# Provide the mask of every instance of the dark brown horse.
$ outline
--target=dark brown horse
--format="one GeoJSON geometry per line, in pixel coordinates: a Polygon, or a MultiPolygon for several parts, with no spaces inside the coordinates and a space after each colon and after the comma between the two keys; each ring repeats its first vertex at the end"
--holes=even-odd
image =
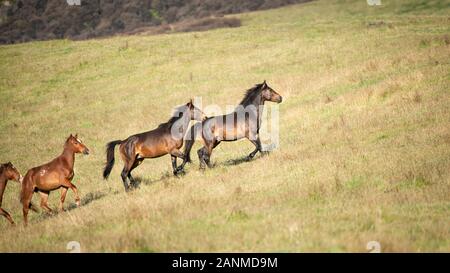
{"type": "Polygon", "coordinates": [[[41,201],[40,206],[45,210],[49,212],[53,211],[48,205],[48,197],[51,191],[61,188],[60,209],[62,212],[64,209],[63,204],[65,200],[66,194],[69,188],[73,191],[76,197],[76,205],[80,207],[80,198],[76,186],[71,182],[74,176],[75,153],[89,154],[89,150],[76,135],[74,136],[71,134],[66,140],[62,154],[46,164],[30,169],[26,174],[22,182],[21,199],[23,207],[24,224],[27,225],[28,221],[28,211],[33,206],[31,202],[32,198],[34,192],[39,192],[41,196],[41,201]]]}
{"type": "Polygon", "coordinates": [[[124,140],[117,140],[108,143],[106,151],[107,155],[107,159],[103,174],[104,179],[107,179],[114,165],[114,150],[115,146],[120,144],[119,151],[124,164],[121,176],[126,192],[130,189],[126,179],[128,178],[130,182],[130,186],[135,187],[136,183],[131,173],[136,167],[140,165],[145,158],[155,158],[163,156],[167,154],[171,154],[172,165],[174,176],[183,171],[183,169],[177,166],[177,158],[185,159],[183,153],[179,150],[183,144],[183,139],[191,120],[196,120],[201,121],[206,118],[201,110],[194,106],[192,100],[186,104],[176,108],[172,117],[168,122],[160,124],[156,129],[142,133],[133,135],[124,140]]]}
{"type": "Polygon", "coordinates": [[[8,212],[2,208],[1,209],[2,204],[2,200],[3,196],[8,180],[14,180],[18,182],[22,182],[22,177],[19,172],[13,165],[11,162],[9,162],[4,164],[0,164],[0,215],[6,217],[8,221],[12,224],[14,224],[14,222],[12,218],[8,212]]]}
{"type": "Polygon", "coordinates": [[[259,84],[247,91],[243,99],[233,112],[226,115],[211,117],[200,123],[193,125],[187,134],[184,152],[187,158],[180,167],[183,167],[185,163],[190,161],[190,151],[197,136],[201,135],[204,146],[197,151],[200,162],[200,168],[204,169],[206,164],[211,168],[210,159],[212,150],[223,141],[235,141],[244,138],[249,139],[255,146],[255,150],[248,155],[249,160],[253,158],[258,151],[262,153],[262,149],[259,134],[264,103],[267,101],[282,103],[282,97],[264,82],[259,84]]]}

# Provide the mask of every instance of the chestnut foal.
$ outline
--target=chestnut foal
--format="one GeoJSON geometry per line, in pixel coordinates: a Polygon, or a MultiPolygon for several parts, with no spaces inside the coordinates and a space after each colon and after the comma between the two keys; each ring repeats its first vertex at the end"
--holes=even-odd
{"type": "Polygon", "coordinates": [[[34,192],[39,192],[41,196],[41,201],[40,206],[48,212],[52,211],[48,205],[48,197],[51,191],[61,188],[60,209],[62,212],[64,209],[63,204],[65,200],[66,194],[69,188],[73,190],[77,206],[80,206],[80,198],[76,186],[71,182],[74,176],[74,170],[75,154],[78,153],[89,154],[89,150],[76,135],[74,136],[71,134],[67,139],[64,145],[64,149],[61,155],[57,157],[48,163],[31,169],[27,172],[22,182],[21,199],[23,210],[24,224],[27,225],[28,221],[28,211],[32,205],[31,203],[32,197],[34,192]]]}
{"type": "Polygon", "coordinates": [[[0,215],[4,216],[11,224],[15,224],[12,218],[9,213],[5,210],[1,208],[3,195],[7,184],[8,180],[14,180],[20,183],[22,181],[22,177],[18,171],[13,165],[11,162],[7,162],[9,163],[1,164],[0,167],[0,215]]]}

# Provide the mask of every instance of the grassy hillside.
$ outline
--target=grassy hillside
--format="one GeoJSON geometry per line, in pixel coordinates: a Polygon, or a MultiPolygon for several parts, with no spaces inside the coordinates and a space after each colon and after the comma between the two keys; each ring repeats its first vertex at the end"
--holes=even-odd
{"type": "MultiPolygon", "coordinates": [[[[19,184],[9,182],[3,204],[19,225],[11,228],[4,219],[0,219],[0,251],[65,251],[68,241],[79,241],[83,251],[195,251],[366,251],[367,241],[380,241],[382,251],[450,251],[450,23],[449,1],[382,1],[383,6],[371,7],[362,0],[319,1],[267,11],[236,15],[242,19],[243,27],[204,32],[153,36],[130,36],[76,42],[64,40],[0,46],[0,162],[12,161],[23,174],[31,167],[47,162],[61,152],[63,143],[69,134],[77,132],[93,152],[88,156],[77,156],[74,183],[80,189],[83,206],[53,216],[31,213],[29,229],[22,228],[21,208],[18,200],[19,184]],[[170,157],[148,160],[133,172],[143,181],[139,190],[125,194],[120,179],[121,160],[117,160],[109,181],[101,180],[101,171],[105,159],[104,146],[106,142],[153,128],[169,118],[172,107],[185,102],[191,97],[202,96],[204,105],[215,103],[224,106],[239,103],[244,90],[265,79],[284,99],[280,107],[280,149],[250,162],[235,164],[237,159],[249,153],[254,147],[247,141],[221,144],[212,155],[216,168],[200,173],[197,158],[187,169],[187,175],[179,179],[171,177],[170,157]]],[[[59,191],[50,194],[50,205],[56,209],[59,201],[59,191]]],[[[74,194],[69,192],[65,207],[74,208],[74,194]]],[[[33,202],[40,202],[36,194],[33,202]]]]}

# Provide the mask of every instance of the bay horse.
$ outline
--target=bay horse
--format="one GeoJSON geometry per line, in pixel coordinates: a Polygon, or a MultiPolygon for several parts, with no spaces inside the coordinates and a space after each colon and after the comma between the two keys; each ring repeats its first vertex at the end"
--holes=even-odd
{"type": "Polygon", "coordinates": [[[255,150],[248,155],[247,159],[250,160],[255,156],[258,151],[263,153],[262,149],[259,134],[264,103],[267,101],[282,103],[282,97],[276,92],[265,82],[256,85],[245,93],[244,97],[234,111],[226,115],[210,117],[201,123],[198,123],[192,126],[186,137],[184,154],[186,155],[186,159],[181,166],[182,168],[185,163],[190,161],[190,151],[197,137],[201,134],[204,146],[197,151],[200,162],[200,168],[204,170],[205,166],[212,167],[210,161],[212,150],[216,147],[223,141],[235,141],[244,138],[246,138],[255,145],[255,150]]]}
{"type": "Polygon", "coordinates": [[[106,146],[106,151],[107,157],[103,175],[104,179],[108,178],[115,162],[114,153],[115,146],[120,144],[119,151],[124,164],[121,176],[125,191],[129,191],[130,186],[135,187],[136,183],[131,173],[135,168],[141,164],[144,159],[149,158],[157,158],[170,153],[172,164],[173,174],[176,175],[183,171],[183,168],[177,167],[177,157],[185,160],[184,155],[179,149],[183,146],[183,139],[191,120],[203,121],[206,117],[203,112],[194,105],[191,99],[188,103],[175,108],[173,115],[167,122],[161,124],[155,129],[145,132],[133,135],[124,140],[118,140],[109,142],[106,146]],[[130,183],[128,186],[127,177],[130,183]]]}
{"type": "Polygon", "coordinates": [[[7,185],[8,180],[12,180],[16,181],[20,183],[22,182],[22,177],[19,172],[11,162],[7,162],[9,163],[0,164],[0,215],[4,216],[10,223],[14,225],[14,222],[12,218],[8,212],[1,207],[2,205],[2,200],[5,189],[7,185]]]}
{"type": "Polygon", "coordinates": [[[22,183],[21,200],[23,207],[23,214],[25,227],[28,223],[28,210],[35,206],[31,203],[32,197],[34,192],[39,192],[41,196],[40,206],[48,212],[52,212],[52,210],[48,205],[48,197],[51,191],[61,188],[60,206],[59,207],[61,211],[64,211],[63,204],[65,200],[66,194],[69,188],[74,192],[75,196],[76,205],[80,207],[80,199],[77,188],[72,182],[74,175],[75,154],[78,153],[89,154],[89,148],[79,139],[77,133],[74,137],[72,134],[66,139],[62,154],[51,161],[47,163],[31,169],[25,175],[22,183]]]}

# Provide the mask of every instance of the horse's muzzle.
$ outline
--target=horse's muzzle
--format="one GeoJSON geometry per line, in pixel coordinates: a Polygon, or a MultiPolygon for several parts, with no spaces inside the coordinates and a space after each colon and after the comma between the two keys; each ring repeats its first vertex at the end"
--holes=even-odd
{"type": "Polygon", "coordinates": [[[283,99],[282,98],[280,95],[278,102],[279,103],[281,103],[283,99]]]}
{"type": "Polygon", "coordinates": [[[90,153],[89,149],[86,148],[83,152],[84,155],[89,155],[89,151],[90,153]]]}
{"type": "Polygon", "coordinates": [[[18,182],[21,183],[23,182],[23,177],[21,174],[18,179],[18,182]]]}

